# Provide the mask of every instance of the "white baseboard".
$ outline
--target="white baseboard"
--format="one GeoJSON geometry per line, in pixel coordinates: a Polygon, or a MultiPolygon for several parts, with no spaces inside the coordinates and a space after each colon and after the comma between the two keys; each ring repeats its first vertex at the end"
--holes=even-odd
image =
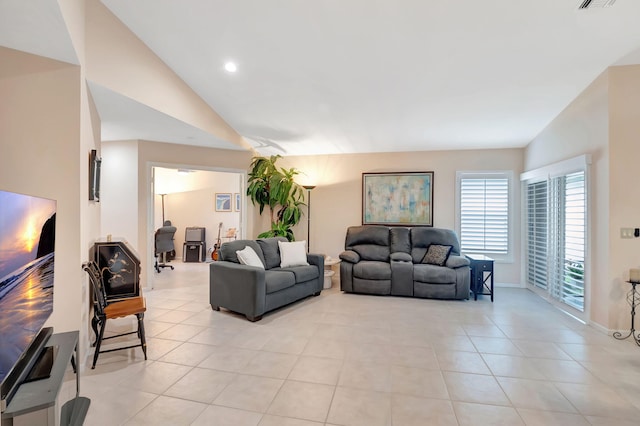
{"type": "Polygon", "coordinates": [[[495,284],[494,282],[494,287],[511,288],[525,288],[527,287],[518,283],[500,283],[496,282],[495,284]]]}
{"type": "Polygon", "coordinates": [[[596,330],[610,336],[610,335],[619,330],[611,330],[603,326],[602,325],[590,320],[588,324],[596,330]]]}

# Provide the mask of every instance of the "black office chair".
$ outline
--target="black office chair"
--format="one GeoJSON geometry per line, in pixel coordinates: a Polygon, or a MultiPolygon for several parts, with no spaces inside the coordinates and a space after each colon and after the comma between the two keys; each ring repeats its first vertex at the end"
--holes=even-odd
{"type": "Polygon", "coordinates": [[[103,276],[96,263],[92,261],[83,264],[83,269],[88,273],[93,291],[93,317],[91,322],[93,330],[96,336],[94,356],[91,369],[94,369],[100,353],[110,352],[138,347],[142,348],[145,360],[147,359],[146,340],[143,320],[146,309],[145,299],[142,295],[108,303],[106,299],[106,294],[103,281],[103,276]],[[129,316],[130,315],[136,315],[138,324],[137,330],[123,333],[108,337],[104,337],[107,320],[117,318],[129,316]],[[123,336],[136,333],[141,343],[118,347],[113,349],[101,350],[102,341],[123,336]]]}
{"type": "Polygon", "coordinates": [[[167,253],[175,251],[174,242],[174,235],[177,229],[177,228],[171,225],[171,221],[168,220],[164,222],[164,226],[158,229],[155,234],[155,255],[156,259],[155,264],[155,268],[158,273],[160,272],[160,268],[168,268],[175,269],[172,265],[167,265],[167,253]],[[162,260],[159,264],[158,257],[162,256],[162,260]]]}

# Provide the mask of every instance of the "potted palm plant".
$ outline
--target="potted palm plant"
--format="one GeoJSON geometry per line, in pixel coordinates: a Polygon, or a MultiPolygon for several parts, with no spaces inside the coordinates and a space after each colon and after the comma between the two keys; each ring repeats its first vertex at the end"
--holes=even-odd
{"type": "Polygon", "coordinates": [[[292,229],[300,220],[302,216],[302,211],[301,207],[305,205],[304,200],[304,188],[295,182],[294,177],[300,173],[294,168],[287,169],[276,166],[276,162],[282,156],[276,155],[268,158],[260,156],[252,158],[248,179],[247,194],[250,198],[253,205],[259,205],[260,216],[268,205],[270,215],[271,229],[258,235],[259,238],[278,236],[284,236],[290,241],[295,240],[292,229]]]}

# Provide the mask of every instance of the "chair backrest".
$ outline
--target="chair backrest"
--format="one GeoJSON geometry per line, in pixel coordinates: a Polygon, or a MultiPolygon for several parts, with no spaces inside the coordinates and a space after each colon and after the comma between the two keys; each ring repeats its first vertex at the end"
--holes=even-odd
{"type": "Polygon", "coordinates": [[[177,229],[176,227],[172,226],[163,226],[156,231],[155,236],[155,253],[162,253],[169,252],[174,250],[174,235],[177,229]]]}
{"type": "Polygon", "coordinates": [[[88,274],[90,282],[92,287],[94,298],[94,306],[99,314],[103,314],[104,310],[107,305],[106,298],[106,293],[103,281],[103,276],[97,265],[94,261],[90,261],[83,264],[83,268],[88,274]]]}

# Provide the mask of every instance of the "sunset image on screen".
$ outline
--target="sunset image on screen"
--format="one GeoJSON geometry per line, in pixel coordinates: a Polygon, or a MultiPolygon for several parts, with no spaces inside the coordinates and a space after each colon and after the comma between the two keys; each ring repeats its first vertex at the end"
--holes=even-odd
{"type": "Polygon", "coordinates": [[[11,273],[23,265],[36,259],[39,241],[44,223],[55,213],[55,203],[51,200],[25,196],[24,195],[0,191],[0,279],[11,273]]]}
{"type": "Polygon", "coordinates": [[[4,380],[53,311],[56,201],[4,191],[0,191],[0,334],[1,338],[0,351],[0,380],[4,389],[4,380]]]}

